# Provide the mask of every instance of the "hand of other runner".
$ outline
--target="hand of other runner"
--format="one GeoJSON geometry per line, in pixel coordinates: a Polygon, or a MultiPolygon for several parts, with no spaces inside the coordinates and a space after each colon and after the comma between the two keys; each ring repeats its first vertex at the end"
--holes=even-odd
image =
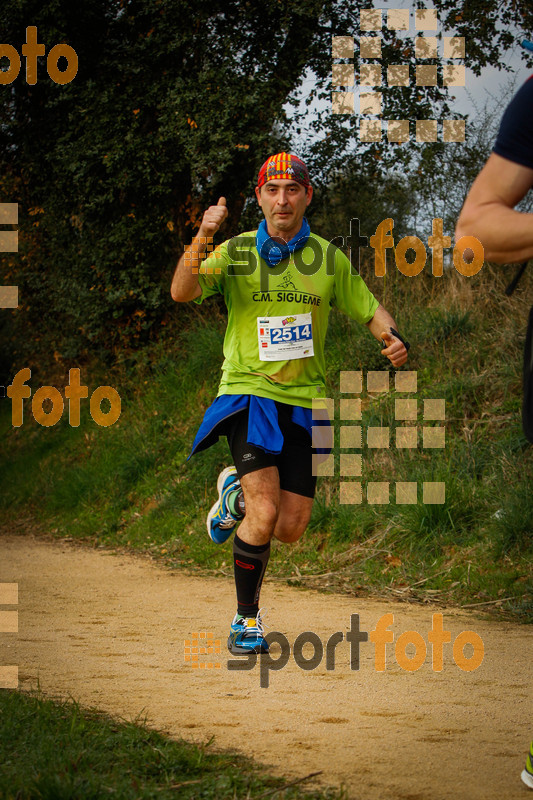
{"type": "Polygon", "coordinates": [[[381,354],[387,357],[395,367],[402,366],[407,361],[408,355],[407,350],[404,344],[390,332],[383,331],[380,335],[380,337],[386,345],[381,352],[381,354]]]}
{"type": "Polygon", "coordinates": [[[225,197],[220,197],[217,204],[209,207],[204,213],[198,234],[200,236],[209,237],[213,237],[229,214],[226,205],[226,201],[225,197]]]}

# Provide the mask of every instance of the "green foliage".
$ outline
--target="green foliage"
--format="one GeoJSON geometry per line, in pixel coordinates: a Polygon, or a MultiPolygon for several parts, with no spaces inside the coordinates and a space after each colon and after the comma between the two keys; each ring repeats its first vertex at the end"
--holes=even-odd
{"type": "Polygon", "coordinates": [[[400,238],[407,232],[408,220],[412,211],[412,196],[408,191],[407,180],[395,174],[383,175],[378,170],[366,173],[360,157],[354,157],[345,161],[341,172],[333,174],[315,196],[309,210],[308,217],[314,230],[342,248],[352,248],[352,263],[358,266],[357,253],[357,237],[359,233],[368,238],[374,234],[379,223],[384,219],[393,218],[395,239],[400,238]],[[350,225],[351,220],[360,220],[360,232],[355,221],[350,225]],[[345,238],[342,243],[338,237],[345,238]]]}
{"type": "Polygon", "coordinates": [[[490,533],[496,538],[496,550],[499,556],[510,552],[523,553],[525,557],[533,551],[533,491],[531,487],[531,476],[527,475],[514,486],[509,487],[509,491],[502,500],[502,506],[492,516],[489,527],[490,533]]]}
{"type": "MultiPolygon", "coordinates": [[[[80,69],[73,82],[61,87],[49,80],[41,58],[37,85],[28,87],[23,72],[11,86],[0,87],[0,201],[19,202],[20,253],[0,258],[0,284],[19,284],[21,308],[0,314],[0,334],[8,346],[0,358],[0,375],[30,365],[34,380],[60,385],[70,366],[91,365],[92,388],[104,382],[120,387],[124,416],[112,429],[98,429],[86,413],[79,429],[70,429],[66,417],[53,429],[41,429],[27,411],[23,430],[12,430],[6,400],[0,426],[13,458],[0,464],[1,508],[10,513],[32,512],[62,533],[164,553],[172,564],[222,566],[224,550],[214,552],[203,532],[205,513],[213,501],[213,477],[228,458],[224,443],[187,463],[192,434],[216,390],[224,325],[223,308],[211,300],[211,310],[171,306],[168,287],[177,256],[194,232],[204,206],[222,194],[228,198],[229,218],[221,238],[258,222],[252,192],[256,171],[269,152],[294,148],[308,160],[317,192],[309,213],[314,228],[328,239],[350,236],[349,219],[361,220],[361,235],[370,236],[383,218],[394,218],[396,240],[421,220],[428,236],[428,217],[444,217],[444,234],[449,235],[466,188],[487,154],[492,139],[486,119],[464,146],[360,144],[357,115],[307,114],[315,94],[331,101],[331,35],[358,35],[361,0],[353,3],[283,0],[258,4],[216,0],[90,0],[76,7],[67,1],[5,0],[0,9],[1,37],[20,51],[27,25],[34,24],[47,48],[66,41],[78,52],[80,69]],[[304,75],[313,77],[304,112],[289,115],[304,75]]],[[[479,575],[454,592],[482,598],[519,593],[515,572],[499,561],[489,576],[489,548],[521,560],[528,549],[529,501],[509,476],[509,462],[532,458],[519,426],[521,337],[517,320],[525,317],[519,289],[514,300],[503,299],[502,280],[487,266],[471,280],[433,279],[428,269],[414,280],[399,276],[390,254],[386,279],[375,279],[371,258],[363,257],[360,272],[411,342],[410,367],[419,371],[419,396],[447,398],[447,462],[439,452],[398,456],[394,463],[406,480],[417,480],[422,467],[450,483],[447,506],[343,509],[331,480],[321,484],[310,527],[315,538],[300,542],[292,552],[302,574],[328,568],[340,548],[361,548],[365,557],[343,586],[385,586],[389,580],[429,580],[439,592],[445,584],[433,576],[449,558],[455,585],[466,576],[462,557],[479,566],[479,575]],[[489,521],[500,508],[514,532],[489,521]],[[500,492],[508,492],[508,504],[497,503],[500,492]],[[525,508],[523,525],[517,509],[525,508]]],[[[459,9],[453,0],[435,1],[442,28],[468,39],[466,64],[476,72],[486,64],[505,64],[505,49],[513,43],[508,27],[533,28],[532,10],[511,0],[473,0],[459,9]]],[[[369,333],[334,311],[328,331],[328,394],[339,398],[338,375],[342,369],[391,370],[369,333]]],[[[449,115],[442,87],[421,87],[417,93],[384,86],[384,117],[411,119],[449,115]]],[[[416,63],[413,48],[384,27],[382,63],[416,63]]],[[[380,398],[365,409],[365,424],[393,424],[391,398],[380,398]]],[[[367,478],[390,480],[392,461],[365,450],[367,478]]],[[[290,575],[294,560],[273,556],[273,570],[290,575]]]]}
{"type": "Polygon", "coordinates": [[[424,553],[428,556],[439,554],[445,545],[464,545],[476,537],[473,534],[479,522],[479,509],[476,496],[471,493],[465,493],[464,488],[466,481],[458,481],[451,475],[438,474],[425,476],[427,480],[440,480],[445,482],[446,499],[443,504],[420,503],[398,507],[398,513],[395,517],[395,523],[405,534],[402,543],[412,555],[424,553]]]}
{"type": "Polygon", "coordinates": [[[68,360],[145,340],[170,306],[169,281],[178,253],[193,236],[202,208],[221,194],[227,195],[230,215],[225,233],[235,231],[250,181],[265,154],[282,146],[283,138],[271,132],[289,91],[298,83],[307,55],[298,44],[307,37],[314,38],[320,3],[266,3],[260,10],[235,2],[202,2],[193,6],[180,0],[105,2],[90,0],[73,14],[67,1],[41,6],[26,0],[2,5],[2,35],[20,49],[26,23],[36,24],[40,40],[49,45],[65,40],[78,52],[80,68],[75,80],[63,87],[52,83],[41,69],[37,86],[28,86],[21,77],[3,91],[0,112],[0,141],[3,163],[3,195],[19,202],[21,249],[12,266],[24,303],[11,322],[12,354],[16,360],[34,358],[40,346],[23,335],[29,323],[40,330],[44,346],[68,360]]]}
{"type": "MultiPolygon", "coordinates": [[[[180,0],[88,0],[76,8],[68,1],[5,0],[0,10],[1,37],[21,51],[27,25],[37,26],[39,41],[49,48],[65,41],[79,54],[79,72],[71,83],[61,86],[49,79],[44,58],[39,59],[37,84],[29,86],[22,72],[11,85],[0,87],[0,201],[19,202],[20,253],[1,260],[0,283],[19,285],[22,306],[14,312],[2,312],[2,336],[10,344],[0,367],[6,374],[14,362],[49,368],[55,356],[69,364],[97,355],[110,363],[123,350],[156,337],[171,304],[167,288],[177,257],[193,235],[204,207],[222,194],[228,198],[229,219],[221,235],[226,237],[239,231],[241,218],[254,224],[257,217],[251,191],[257,169],[269,152],[297,146],[309,162],[317,187],[316,222],[326,235],[348,235],[344,202],[350,215],[362,219],[364,234],[370,234],[377,219],[392,215],[400,232],[411,200],[399,175],[419,149],[382,143],[359,146],[357,115],[308,114],[307,108],[290,116],[305,75],[315,76],[304,100],[311,105],[315,96],[331,99],[331,35],[358,35],[360,9],[366,2],[287,0],[243,4],[237,0],[202,0],[193,4],[180,0]]],[[[444,29],[468,37],[466,64],[476,72],[486,64],[505,64],[505,51],[512,43],[509,25],[531,28],[531,11],[511,1],[473,0],[459,10],[451,0],[435,2],[444,29]]],[[[401,119],[438,118],[447,113],[447,90],[438,85],[407,93],[399,87],[384,87],[384,117],[401,119]]],[[[382,64],[406,62],[415,65],[414,45],[384,26],[382,64]]],[[[437,174],[447,150],[436,146],[419,169],[437,174]]]]}
{"type": "MultiPolygon", "coordinates": [[[[365,165],[367,175],[392,169],[402,173],[410,163],[416,163],[419,147],[391,146],[385,141],[365,145],[359,141],[357,133],[359,122],[358,115],[323,115],[308,120],[307,108],[318,98],[329,101],[331,88],[331,65],[319,54],[313,53],[309,65],[317,79],[306,99],[306,107],[293,115],[306,157],[325,176],[337,170],[342,171],[346,158],[356,153],[365,165]]],[[[512,0],[471,0],[458,4],[456,0],[436,0],[432,5],[436,10],[443,30],[465,38],[467,42],[465,64],[478,76],[483,66],[494,65],[507,70],[505,53],[516,41],[515,30],[527,32],[533,30],[533,12],[529,4],[517,3],[512,0]]],[[[401,87],[385,86],[381,87],[384,119],[439,119],[450,117],[449,96],[441,87],[418,87],[416,92],[407,92],[401,87]]],[[[368,4],[332,2],[326,5],[331,34],[340,36],[355,35],[355,66],[357,74],[360,63],[357,54],[360,8],[367,8],[368,4]]],[[[382,44],[382,65],[408,63],[413,71],[416,63],[413,39],[399,38],[384,25],[380,33],[382,44]]],[[[521,57],[531,65],[533,58],[524,51],[521,57]]],[[[424,63],[441,66],[437,59],[427,59],[424,63]]]]}
{"type": "Polygon", "coordinates": [[[429,315],[430,331],[430,337],[433,341],[438,342],[444,341],[453,336],[458,337],[465,337],[469,335],[473,328],[470,312],[462,312],[460,309],[448,309],[435,311],[429,315]]]}

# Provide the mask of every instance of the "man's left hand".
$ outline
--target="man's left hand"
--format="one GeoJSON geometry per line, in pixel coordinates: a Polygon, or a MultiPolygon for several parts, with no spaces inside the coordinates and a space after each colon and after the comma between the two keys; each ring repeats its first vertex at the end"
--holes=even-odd
{"type": "Polygon", "coordinates": [[[380,338],[384,341],[385,346],[381,353],[388,358],[395,367],[401,366],[407,361],[408,355],[407,350],[403,342],[394,336],[390,331],[385,333],[385,331],[380,334],[380,338]]]}

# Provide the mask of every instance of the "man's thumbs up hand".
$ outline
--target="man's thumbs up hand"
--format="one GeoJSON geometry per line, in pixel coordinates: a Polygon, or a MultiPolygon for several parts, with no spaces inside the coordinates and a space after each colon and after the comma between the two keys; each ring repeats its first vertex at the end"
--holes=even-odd
{"type": "Polygon", "coordinates": [[[213,237],[220,227],[228,215],[225,197],[220,197],[217,204],[209,207],[204,213],[198,234],[199,236],[208,237],[213,237]]]}

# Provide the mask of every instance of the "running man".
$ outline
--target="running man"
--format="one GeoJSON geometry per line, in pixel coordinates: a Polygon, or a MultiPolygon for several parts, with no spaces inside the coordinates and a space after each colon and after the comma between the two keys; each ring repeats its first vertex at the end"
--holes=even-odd
{"type": "MultiPolygon", "coordinates": [[[[508,263],[525,261],[533,257],[533,214],[515,211],[514,207],[527,193],[533,185],[533,76],[531,76],[515,95],[504,113],[493,151],[474,182],[466,199],[457,224],[456,239],[464,235],[472,235],[479,239],[483,245],[486,259],[498,263],[508,263]]],[[[533,789],[533,741],[530,748],[521,777],[526,786],[533,789]]],[[[525,395],[523,419],[526,435],[532,440],[525,421],[533,418],[533,394],[525,395]]],[[[533,325],[533,308],[530,314],[530,325],[533,325]]],[[[526,384],[523,390],[529,391],[526,384]]],[[[533,392],[530,384],[529,393],[533,392]]]]}
{"type": "Polygon", "coordinates": [[[269,157],[259,172],[255,195],[265,217],[257,229],[220,244],[198,269],[209,240],[228,216],[224,197],[205,212],[197,235],[178,262],[171,288],[173,300],[202,302],[211,295],[222,293],[228,310],[221,381],[217,398],[207,411],[194,442],[191,455],[210,446],[225,434],[234,462],[217,477],[218,499],[207,517],[208,534],[215,543],[225,543],[240,520],[233,542],[237,611],[231,625],[228,647],[233,656],[267,651],[259,609],[259,596],[273,537],[284,543],[294,543],[303,535],[310,518],[316,483],[313,468],[311,434],[313,401],[325,397],[324,343],[331,304],[366,326],[383,346],[382,352],[397,368],[407,361],[407,348],[392,317],[378,302],[358,274],[351,274],[351,264],[342,251],[312,233],[304,215],[313,193],[306,165],[294,155],[282,153],[269,157]]]}
{"type": "Polygon", "coordinates": [[[465,201],[456,227],[456,240],[464,235],[471,235],[479,239],[483,246],[486,260],[501,263],[519,262],[533,257],[533,214],[517,212],[513,209],[533,185],[533,115],[531,111],[533,100],[533,75],[518,91],[504,113],[498,135],[491,155],[475,180],[465,201]]]}

